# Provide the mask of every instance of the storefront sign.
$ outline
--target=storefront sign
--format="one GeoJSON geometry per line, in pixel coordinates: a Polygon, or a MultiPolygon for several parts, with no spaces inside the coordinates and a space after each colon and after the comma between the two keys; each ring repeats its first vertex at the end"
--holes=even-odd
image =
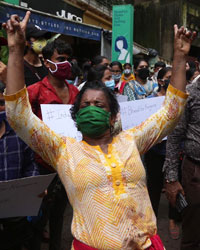
{"type": "Polygon", "coordinates": [[[83,21],[83,12],[82,10],[71,5],[61,0],[52,1],[46,0],[21,0],[20,2],[20,6],[28,8],[33,8],[31,9],[37,10],[59,16],[68,20],[71,20],[82,23],[83,21]]]}
{"type": "MultiPolygon", "coordinates": [[[[78,37],[88,39],[99,41],[101,40],[101,29],[95,28],[85,25],[73,22],[71,22],[67,20],[63,20],[58,18],[54,18],[49,16],[39,14],[32,12],[31,16],[29,21],[34,24],[38,25],[41,28],[48,31],[78,37]]],[[[4,10],[0,16],[0,22],[4,22],[8,20],[12,14],[18,14],[21,20],[25,15],[25,10],[9,7],[4,7],[4,10]]]]}
{"type": "Polygon", "coordinates": [[[113,6],[113,13],[112,34],[112,61],[118,61],[122,63],[123,64],[127,62],[132,64],[133,52],[133,6],[131,5],[115,5],[117,6],[113,6]]]}
{"type": "Polygon", "coordinates": [[[19,0],[2,0],[5,2],[16,5],[19,5],[19,0]]]}

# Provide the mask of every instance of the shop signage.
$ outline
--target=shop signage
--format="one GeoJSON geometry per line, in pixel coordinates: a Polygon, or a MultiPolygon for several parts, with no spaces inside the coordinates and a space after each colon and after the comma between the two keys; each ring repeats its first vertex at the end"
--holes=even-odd
{"type": "MultiPolygon", "coordinates": [[[[63,21],[62,19],[36,13],[35,14],[32,10],[31,16],[29,22],[37,25],[41,28],[48,31],[67,35],[72,36],[99,41],[101,40],[101,29],[96,28],[86,25],[79,23],[72,22],[67,20],[63,21]]],[[[0,16],[0,22],[4,22],[8,20],[12,14],[18,14],[21,20],[25,15],[26,10],[18,9],[20,8],[9,7],[5,6],[4,10],[0,16]]]]}
{"type": "Polygon", "coordinates": [[[133,6],[131,5],[116,5],[114,6],[113,7],[113,12],[112,33],[112,61],[118,61],[122,63],[123,64],[127,62],[132,64],[133,52],[133,6]]]}
{"type": "Polygon", "coordinates": [[[74,21],[82,23],[83,21],[83,12],[82,10],[71,5],[61,0],[52,1],[46,0],[21,0],[20,2],[20,6],[37,10],[59,16],[68,20],[74,21]]]}

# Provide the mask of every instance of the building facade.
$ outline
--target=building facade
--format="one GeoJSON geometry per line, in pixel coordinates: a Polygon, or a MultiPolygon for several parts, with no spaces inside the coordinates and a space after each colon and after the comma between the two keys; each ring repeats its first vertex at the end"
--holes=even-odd
{"type": "Polygon", "coordinates": [[[198,32],[198,37],[194,42],[190,52],[190,57],[197,57],[200,52],[200,38],[199,34],[200,28],[200,0],[139,0],[135,0],[135,16],[134,35],[135,41],[141,44],[145,47],[152,48],[156,49],[162,57],[168,60],[172,60],[173,52],[173,24],[183,25],[189,29],[194,30],[198,32]]]}

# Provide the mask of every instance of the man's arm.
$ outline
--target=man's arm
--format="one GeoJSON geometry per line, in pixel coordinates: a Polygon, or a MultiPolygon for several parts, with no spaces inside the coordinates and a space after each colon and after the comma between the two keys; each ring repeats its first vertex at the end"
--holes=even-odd
{"type": "Polygon", "coordinates": [[[166,155],[165,162],[163,167],[164,175],[165,173],[165,178],[168,182],[177,181],[178,181],[178,170],[181,163],[179,152],[181,152],[182,148],[182,144],[184,141],[185,136],[187,128],[187,120],[186,115],[187,111],[187,107],[186,105],[186,109],[178,124],[171,134],[168,136],[166,148],[166,155]]]}
{"type": "Polygon", "coordinates": [[[189,116],[188,111],[188,102],[184,113],[180,121],[172,133],[168,137],[166,149],[166,155],[165,162],[163,167],[165,183],[166,195],[170,203],[174,206],[175,206],[176,198],[178,193],[182,193],[184,196],[184,191],[179,181],[178,176],[179,168],[181,163],[180,154],[181,150],[182,152],[182,146],[187,131],[188,117],[189,116]]]}

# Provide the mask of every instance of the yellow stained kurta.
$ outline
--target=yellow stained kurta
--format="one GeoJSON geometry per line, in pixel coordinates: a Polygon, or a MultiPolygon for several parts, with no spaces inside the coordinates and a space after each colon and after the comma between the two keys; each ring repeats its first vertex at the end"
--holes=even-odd
{"type": "Polygon", "coordinates": [[[14,95],[10,96],[5,96],[7,116],[10,124],[22,139],[45,160],[57,170],[64,185],[73,208],[73,213],[72,232],[75,238],[84,243],[92,247],[103,250],[136,249],[147,249],[151,244],[150,237],[157,233],[156,220],[151,205],[146,185],[146,177],[144,168],[139,155],[147,151],[150,147],[167,135],[176,124],[183,110],[187,95],[175,89],[170,85],[162,108],[139,126],[122,132],[114,138],[108,149],[108,154],[103,153],[99,146],[91,146],[83,141],[78,143],[75,139],[67,137],[62,138],[51,130],[38,118],[32,113],[26,89],[20,91],[14,95]]]}

